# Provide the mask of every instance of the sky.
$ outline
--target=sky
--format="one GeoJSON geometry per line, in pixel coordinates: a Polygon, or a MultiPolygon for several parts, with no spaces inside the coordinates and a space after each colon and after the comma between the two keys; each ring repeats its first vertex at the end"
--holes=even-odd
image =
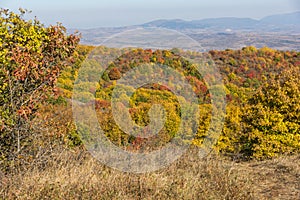
{"type": "Polygon", "coordinates": [[[172,19],[195,20],[206,18],[229,17],[246,17],[259,19],[269,15],[294,12],[300,10],[300,0],[0,0],[0,7],[16,11],[21,7],[32,11],[31,17],[35,16],[46,25],[53,24],[60,21],[66,28],[86,28],[107,27],[126,26],[140,24],[159,19],[172,19]]]}

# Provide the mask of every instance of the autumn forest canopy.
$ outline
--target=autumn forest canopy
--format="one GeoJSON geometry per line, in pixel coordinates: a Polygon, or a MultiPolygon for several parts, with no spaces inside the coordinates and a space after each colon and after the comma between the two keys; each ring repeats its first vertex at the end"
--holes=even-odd
{"type": "MultiPolygon", "coordinates": [[[[187,143],[200,148],[207,135],[212,116],[212,95],[205,80],[213,78],[215,74],[200,74],[195,65],[182,55],[199,56],[208,59],[214,63],[208,63],[207,67],[214,65],[220,74],[224,85],[226,106],[226,114],[223,128],[213,150],[230,158],[253,159],[266,159],[279,156],[296,154],[300,152],[300,52],[292,51],[280,51],[266,47],[258,49],[252,46],[246,47],[239,50],[210,51],[205,53],[189,52],[174,48],[169,50],[130,49],[122,53],[122,49],[79,45],[80,35],[67,33],[66,29],[60,24],[46,27],[37,20],[25,20],[23,9],[19,15],[4,9],[0,11],[1,26],[0,31],[0,164],[2,170],[7,170],[14,165],[26,165],[52,148],[84,148],[82,141],[87,138],[89,133],[84,126],[75,126],[71,108],[74,88],[78,99],[84,106],[94,103],[100,125],[111,142],[126,151],[141,152],[158,150],[175,138],[178,143],[187,143]],[[118,98],[129,103],[129,113],[132,120],[142,128],[150,124],[149,112],[153,104],[159,104],[164,107],[166,118],[164,126],[156,136],[148,138],[128,135],[116,124],[112,110],[112,95],[119,79],[144,63],[160,66],[166,65],[182,74],[191,86],[198,101],[199,115],[197,119],[197,126],[192,126],[184,133],[177,135],[182,114],[179,100],[171,90],[177,87],[171,75],[169,87],[155,83],[146,85],[135,90],[132,95],[126,92],[118,98]],[[120,55],[108,65],[99,77],[100,62],[97,57],[87,59],[91,53],[95,55],[120,55]],[[192,132],[197,132],[193,137],[192,132]]],[[[151,70],[143,73],[151,74],[151,70]]]]}

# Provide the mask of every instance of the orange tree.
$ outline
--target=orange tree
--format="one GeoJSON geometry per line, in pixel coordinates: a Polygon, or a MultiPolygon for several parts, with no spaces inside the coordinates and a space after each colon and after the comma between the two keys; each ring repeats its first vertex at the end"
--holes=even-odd
{"type": "Polygon", "coordinates": [[[51,97],[56,91],[55,84],[60,71],[68,64],[79,41],[79,37],[73,34],[69,35],[66,34],[66,29],[60,24],[53,26],[46,27],[36,19],[32,20],[24,20],[25,10],[20,9],[20,15],[1,8],[0,13],[0,113],[0,161],[14,155],[22,150],[22,141],[26,139],[29,128],[28,123],[36,115],[38,106],[43,102],[51,97]]]}

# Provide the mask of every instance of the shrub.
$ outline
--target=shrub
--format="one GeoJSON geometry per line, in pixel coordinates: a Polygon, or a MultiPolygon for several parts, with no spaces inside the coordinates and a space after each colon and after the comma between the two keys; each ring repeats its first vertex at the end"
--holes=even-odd
{"type": "Polygon", "coordinates": [[[26,140],[26,133],[31,126],[25,126],[29,121],[35,117],[39,105],[51,96],[57,92],[55,85],[58,74],[66,65],[79,41],[79,37],[75,35],[67,35],[64,27],[60,25],[46,27],[36,19],[32,20],[25,20],[24,17],[27,11],[20,9],[20,14],[16,14],[8,10],[0,9],[0,21],[1,25],[0,30],[0,120],[0,158],[4,159],[15,155],[21,151],[22,147],[22,142],[26,140]]]}

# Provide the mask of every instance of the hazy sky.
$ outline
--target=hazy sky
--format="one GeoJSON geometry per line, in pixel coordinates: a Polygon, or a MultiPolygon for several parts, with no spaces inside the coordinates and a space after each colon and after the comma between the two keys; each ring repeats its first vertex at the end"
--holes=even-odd
{"type": "Polygon", "coordinates": [[[300,0],[0,0],[0,7],[4,8],[8,8],[15,11],[20,7],[28,9],[33,11],[32,15],[37,16],[44,24],[54,24],[61,21],[65,27],[72,28],[82,28],[105,27],[131,25],[143,23],[158,19],[180,19],[189,20],[219,17],[249,17],[258,19],[268,15],[292,12],[300,10],[300,0]]]}

